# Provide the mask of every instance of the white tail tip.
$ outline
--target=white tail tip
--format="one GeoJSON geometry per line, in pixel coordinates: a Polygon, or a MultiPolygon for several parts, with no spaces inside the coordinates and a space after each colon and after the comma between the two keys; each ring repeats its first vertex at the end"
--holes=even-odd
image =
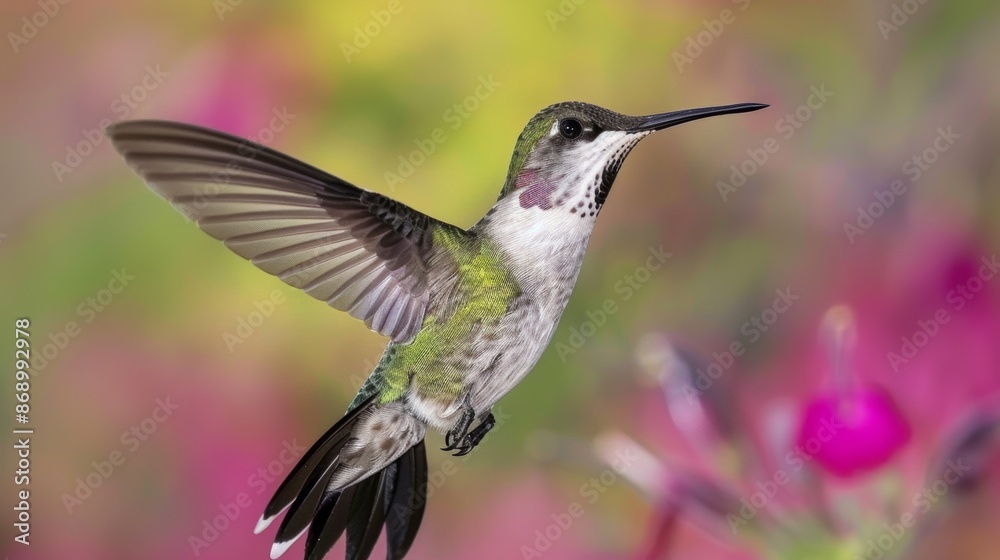
{"type": "Polygon", "coordinates": [[[255,535],[259,534],[265,530],[273,521],[277,516],[273,516],[267,519],[263,514],[258,521],[253,531],[255,535]]]}
{"type": "Polygon", "coordinates": [[[305,533],[308,527],[304,529],[297,535],[286,541],[273,543],[270,554],[271,559],[274,560],[278,558],[283,554],[305,533]]]}
{"type": "Polygon", "coordinates": [[[292,539],[285,542],[277,542],[273,543],[270,553],[270,558],[273,560],[277,559],[289,549],[295,541],[297,539],[292,539]]]}

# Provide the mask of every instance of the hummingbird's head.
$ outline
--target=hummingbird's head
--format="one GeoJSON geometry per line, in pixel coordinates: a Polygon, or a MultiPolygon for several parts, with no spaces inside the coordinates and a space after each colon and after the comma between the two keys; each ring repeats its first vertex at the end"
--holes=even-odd
{"type": "Polygon", "coordinates": [[[596,216],[606,199],[623,161],[638,141],[655,131],[709,116],[754,111],[768,106],[763,104],[749,103],[678,111],[647,116],[627,116],[591,104],[579,102],[563,102],[545,108],[530,120],[518,138],[505,184],[500,197],[517,196],[520,207],[567,211],[585,218],[596,216]]]}

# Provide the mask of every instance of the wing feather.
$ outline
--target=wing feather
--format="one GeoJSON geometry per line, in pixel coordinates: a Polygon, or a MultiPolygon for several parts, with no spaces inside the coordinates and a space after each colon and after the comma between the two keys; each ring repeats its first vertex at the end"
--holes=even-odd
{"type": "Polygon", "coordinates": [[[411,341],[421,326],[429,297],[428,269],[434,228],[447,225],[383,196],[359,188],[307,164],[259,144],[200,127],[164,121],[130,121],[113,125],[107,130],[113,145],[150,187],[232,251],[285,282],[364,321],[371,328],[399,342],[411,341]]]}

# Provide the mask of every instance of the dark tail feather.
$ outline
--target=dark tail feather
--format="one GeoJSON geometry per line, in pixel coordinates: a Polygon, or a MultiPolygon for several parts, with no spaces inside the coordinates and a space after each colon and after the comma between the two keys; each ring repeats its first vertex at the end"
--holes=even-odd
{"type": "Polygon", "coordinates": [[[353,499],[358,486],[350,486],[342,492],[325,493],[315,516],[316,522],[310,526],[305,545],[305,560],[320,560],[333,546],[343,533],[348,522],[349,506],[353,499]]]}
{"type": "MultiPolygon", "coordinates": [[[[332,466],[331,457],[336,458],[339,451],[348,440],[351,434],[353,426],[362,412],[373,404],[377,395],[373,395],[360,405],[351,410],[319,439],[303,456],[280,486],[273,497],[267,505],[261,518],[258,522],[254,532],[258,534],[268,527],[272,521],[300,495],[303,488],[311,481],[315,483],[320,479],[313,476],[318,470],[320,475],[332,466]]],[[[312,508],[305,508],[308,512],[312,508]]]]}
{"type": "Polygon", "coordinates": [[[358,484],[358,489],[351,504],[349,518],[346,530],[346,560],[366,560],[370,555],[382,531],[385,519],[385,513],[383,505],[383,498],[389,466],[378,475],[369,478],[358,484]]]}
{"type": "Polygon", "coordinates": [[[347,536],[346,559],[351,560],[363,560],[368,559],[384,524],[387,530],[387,560],[397,560],[403,558],[412,544],[422,519],[426,503],[427,468],[424,442],[420,441],[382,471],[340,492],[327,491],[323,494],[306,538],[306,560],[321,560],[346,530],[347,536]]]}
{"type": "Polygon", "coordinates": [[[345,488],[331,489],[345,445],[354,440],[352,434],[366,411],[374,406],[377,397],[372,396],[351,410],[310,448],[279,487],[257,525],[254,533],[260,533],[284,510],[288,510],[278,529],[271,551],[271,558],[278,558],[307,530],[306,559],[321,560],[346,531],[348,560],[366,560],[370,555],[385,525],[387,534],[388,560],[401,560],[411,547],[422,519],[425,507],[427,478],[426,453],[421,431],[414,436],[421,439],[386,467],[345,488]]]}
{"type": "Polygon", "coordinates": [[[388,553],[387,560],[398,560],[403,558],[412,544],[421,523],[426,503],[427,489],[427,466],[425,446],[422,440],[393,464],[396,472],[391,489],[385,495],[386,520],[388,553]]]}
{"type": "Polygon", "coordinates": [[[325,453],[319,464],[320,466],[314,469],[305,482],[301,491],[292,503],[279,528],[275,538],[275,542],[294,542],[310,524],[329,480],[332,476],[340,450],[336,445],[325,453]]]}

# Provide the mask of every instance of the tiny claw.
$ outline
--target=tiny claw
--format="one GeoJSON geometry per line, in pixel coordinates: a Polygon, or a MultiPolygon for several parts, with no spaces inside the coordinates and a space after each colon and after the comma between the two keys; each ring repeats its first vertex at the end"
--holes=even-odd
{"type": "Polygon", "coordinates": [[[474,448],[473,446],[468,446],[459,448],[457,452],[453,454],[453,456],[458,457],[464,456],[471,452],[474,448]]]}
{"type": "Polygon", "coordinates": [[[441,448],[442,451],[449,451],[453,450],[457,448],[459,442],[459,438],[454,438],[450,430],[445,436],[445,447],[441,448]]]}
{"type": "Polygon", "coordinates": [[[443,451],[449,451],[457,449],[467,438],[468,430],[471,423],[475,416],[473,409],[467,403],[461,408],[462,415],[453,427],[445,435],[445,441],[446,447],[442,448],[443,451]]]}

